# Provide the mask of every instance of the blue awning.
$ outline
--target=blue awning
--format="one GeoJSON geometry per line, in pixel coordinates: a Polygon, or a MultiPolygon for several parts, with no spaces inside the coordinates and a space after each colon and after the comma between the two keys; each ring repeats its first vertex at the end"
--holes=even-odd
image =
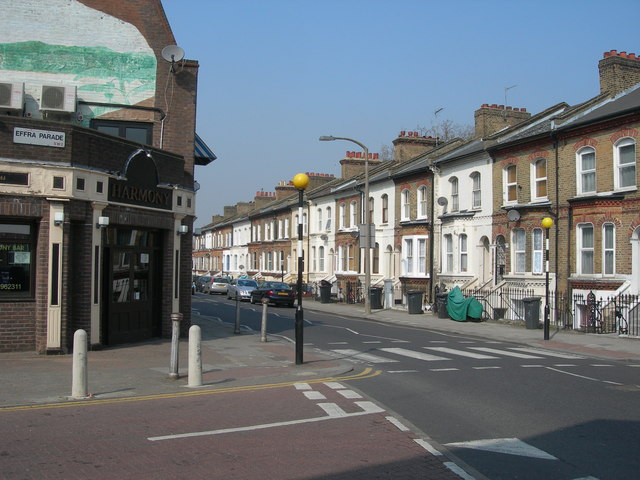
{"type": "Polygon", "coordinates": [[[217,159],[217,157],[200,137],[196,132],[195,136],[194,147],[194,161],[195,165],[200,165],[205,166],[217,159]]]}

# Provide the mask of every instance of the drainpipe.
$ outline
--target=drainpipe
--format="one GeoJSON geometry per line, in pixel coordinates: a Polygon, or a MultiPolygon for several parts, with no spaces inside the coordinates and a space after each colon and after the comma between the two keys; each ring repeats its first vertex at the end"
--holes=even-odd
{"type": "Polygon", "coordinates": [[[432,175],[431,182],[431,196],[429,217],[430,219],[430,227],[427,228],[430,232],[429,251],[429,272],[431,285],[430,286],[430,303],[434,303],[434,287],[435,289],[434,280],[434,249],[435,235],[434,237],[435,209],[434,205],[435,199],[435,174],[433,166],[429,166],[432,175]]]}

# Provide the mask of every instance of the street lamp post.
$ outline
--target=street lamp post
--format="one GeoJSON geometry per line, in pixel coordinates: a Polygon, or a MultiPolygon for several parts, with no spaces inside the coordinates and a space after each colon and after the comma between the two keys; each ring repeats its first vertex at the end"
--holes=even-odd
{"type": "Polygon", "coordinates": [[[541,223],[546,232],[545,237],[545,269],[546,273],[545,286],[545,299],[544,322],[544,340],[549,340],[550,305],[549,304],[549,231],[553,224],[553,219],[545,216],[541,223]]]}
{"type": "Polygon", "coordinates": [[[297,248],[298,252],[298,268],[297,291],[297,307],[295,315],[295,363],[298,365],[303,363],[303,319],[302,296],[303,274],[304,267],[303,244],[303,194],[309,183],[309,178],[305,173],[300,173],[294,176],[293,181],[294,186],[298,191],[298,244],[297,248]]]}
{"type": "Polygon", "coordinates": [[[368,149],[365,145],[358,141],[350,138],[329,136],[321,136],[318,140],[323,141],[345,140],[356,144],[363,149],[365,158],[365,185],[364,198],[362,211],[364,212],[364,216],[363,221],[365,233],[363,237],[364,256],[365,292],[365,314],[371,314],[371,308],[370,297],[371,271],[370,266],[371,230],[369,214],[369,183],[368,164],[369,156],[368,149]]]}

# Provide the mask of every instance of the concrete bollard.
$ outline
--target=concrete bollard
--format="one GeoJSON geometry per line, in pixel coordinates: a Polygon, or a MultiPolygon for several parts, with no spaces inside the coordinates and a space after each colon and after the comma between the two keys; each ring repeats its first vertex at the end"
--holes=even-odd
{"type": "Polygon", "coordinates": [[[79,329],[74,333],[73,352],[72,381],[72,398],[84,398],[88,397],[88,369],[87,364],[88,360],[87,355],[87,334],[85,330],[79,329]]]}
{"type": "Polygon", "coordinates": [[[267,314],[268,300],[263,298],[262,302],[262,306],[263,306],[262,310],[261,335],[261,342],[267,342],[267,314]]]}
{"type": "Polygon", "coordinates": [[[180,321],[181,323],[183,316],[183,314],[176,312],[171,313],[172,327],[172,340],[171,349],[170,368],[169,379],[179,379],[178,368],[179,340],[180,321]]]}
{"type": "Polygon", "coordinates": [[[196,325],[192,325],[189,330],[189,353],[188,376],[188,387],[197,387],[202,386],[202,372],[201,349],[201,331],[200,327],[196,325]]]}

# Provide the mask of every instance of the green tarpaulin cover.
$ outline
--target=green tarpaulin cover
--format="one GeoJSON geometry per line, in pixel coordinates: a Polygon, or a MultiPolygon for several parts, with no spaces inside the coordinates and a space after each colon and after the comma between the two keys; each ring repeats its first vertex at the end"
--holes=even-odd
{"type": "Polygon", "coordinates": [[[457,321],[466,321],[468,317],[479,319],[481,318],[483,309],[482,305],[475,297],[465,298],[462,293],[459,287],[455,286],[449,293],[446,308],[448,313],[451,318],[457,321]]]}

